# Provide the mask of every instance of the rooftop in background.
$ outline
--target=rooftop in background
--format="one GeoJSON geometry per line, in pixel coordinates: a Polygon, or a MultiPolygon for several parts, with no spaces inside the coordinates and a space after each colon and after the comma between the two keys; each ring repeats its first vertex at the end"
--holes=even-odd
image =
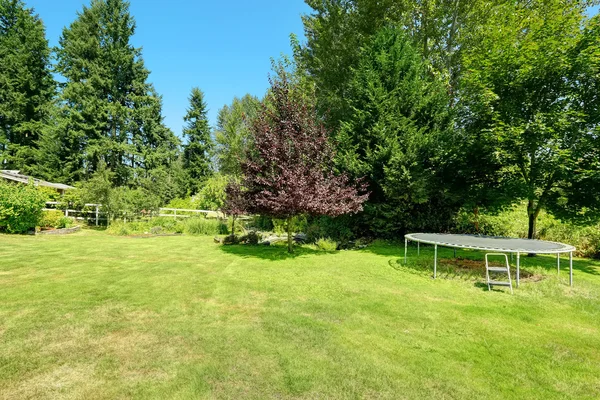
{"type": "Polygon", "coordinates": [[[0,178],[16,182],[28,184],[31,179],[36,186],[40,186],[53,188],[59,191],[64,192],[65,190],[74,189],[74,187],[68,185],[57,183],[53,183],[38,179],[25,175],[20,174],[20,171],[16,170],[0,170],[0,178]]]}

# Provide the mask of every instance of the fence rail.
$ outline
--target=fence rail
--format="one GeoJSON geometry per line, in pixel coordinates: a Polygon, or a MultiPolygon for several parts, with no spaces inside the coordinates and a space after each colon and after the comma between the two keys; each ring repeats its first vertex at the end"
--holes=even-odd
{"type": "MultiPolygon", "coordinates": [[[[105,212],[101,211],[102,204],[84,204],[84,207],[88,207],[93,209],[81,209],[81,210],[66,208],[64,209],[57,207],[61,205],[66,205],[65,203],[57,202],[46,202],[46,208],[42,209],[45,211],[59,211],[64,212],[65,217],[73,218],[77,220],[88,221],[93,221],[97,227],[100,221],[104,221],[108,220],[105,212]]],[[[161,217],[186,218],[202,214],[208,215],[213,214],[218,218],[224,218],[225,216],[222,212],[218,211],[169,208],[159,208],[159,213],[154,215],[161,217]]],[[[144,216],[135,214],[134,218],[144,216]]],[[[128,219],[126,215],[124,219],[128,219]]]]}

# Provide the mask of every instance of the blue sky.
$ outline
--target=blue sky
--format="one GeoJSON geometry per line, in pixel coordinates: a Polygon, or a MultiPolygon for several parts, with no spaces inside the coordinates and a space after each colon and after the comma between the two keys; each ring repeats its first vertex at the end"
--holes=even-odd
{"type": "MultiPolygon", "coordinates": [[[[132,13],[136,19],[137,30],[132,42],[137,47],[142,47],[146,67],[152,71],[150,79],[163,98],[165,122],[179,136],[184,123],[182,119],[188,105],[188,96],[192,87],[198,86],[205,92],[211,124],[215,124],[218,110],[225,104],[230,104],[234,96],[240,97],[247,93],[261,97],[267,89],[270,69],[270,58],[290,53],[289,36],[293,32],[303,39],[301,15],[310,12],[310,8],[301,0],[223,0],[219,1],[203,0],[130,0],[132,13]]],[[[47,36],[52,46],[56,45],[63,29],[76,18],[76,14],[88,0],[24,0],[27,5],[34,8],[46,24],[47,36]]],[[[598,13],[598,7],[593,7],[591,14],[598,13]]]]}
{"type": "MultiPolygon", "coordinates": [[[[303,31],[301,15],[311,11],[302,0],[230,0],[226,1],[194,0],[130,0],[131,10],[137,24],[136,33],[132,40],[134,46],[143,48],[143,55],[147,69],[152,71],[150,80],[163,97],[165,122],[176,134],[180,135],[191,88],[198,85],[205,93],[211,124],[216,123],[217,112],[223,105],[231,103],[234,96],[240,97],[247,93],[262,97],[267,89],[271,57],[279,57],[281,53],[290,54],[289,35],[294,32],[302,38],[303,31]]],[[[24,0],[28,7],[33,7],[45,23],[48,39],[52,46],[56,45],[63,29],[72,22],[87,0],[24,0]]]]}

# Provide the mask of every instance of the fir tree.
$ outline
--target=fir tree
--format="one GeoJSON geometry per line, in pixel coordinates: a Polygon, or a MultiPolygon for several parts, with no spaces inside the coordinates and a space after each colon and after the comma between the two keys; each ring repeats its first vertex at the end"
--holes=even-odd
{"type": "Polygon", "coordinates": [[[193,88],[189,99],[190,105],[184,118],[184,120],[187,124],[183,131],[183,135],[187,138],[187,143],[185,143],[183,152],[184,166],[190,177],[190,189],[194,194],[198,191],[200,183],[204,180],[212,173],[211,166],[211,157],[213,146],[210,128],[207,115],[208,111],[203,92],[198,88],[193,88]]]}
{"type": "Polygon", "coordinates": [[[57,51],[57,70],[66,80],[60,95],[61,109],[56,126],[55,139],[61,142],[60,153],[55,156],[67,171],[69,182],[82,180],[92,175],[101,161],[114,172],[114,185],[131,184],[137,179],[147,177],[152,169],[167,166],[177,159],[178,138],[163,124],[162,101],[148,81],[149,73],[141,56],[141,49],[134,46],[129,42],[135,31],[135,22],[129,11],[129,3],[123,0],[92,0],[91,5],[83,8],[78,17],[62,34],[57,51]]]}
{"type": "Polygon", "coordinates": [[[50,71],[50,52],[45,35],[45,30],[42,22],[32,9],[27,9],[21,0],[0,0],[0,164],[3,169],[16,169],[29,173],[36,158],[37,142],[47,118],[55,90],[55,84],[50,71]]]}

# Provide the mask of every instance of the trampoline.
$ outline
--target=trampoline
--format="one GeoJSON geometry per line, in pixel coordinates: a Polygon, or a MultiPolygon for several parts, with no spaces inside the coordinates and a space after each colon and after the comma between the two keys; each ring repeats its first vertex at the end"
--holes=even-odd
{"type": "Polygon", "coordinates": [[[409,241],[417,242],[418,246],[417,250],[420,255],[420,243],[434,245],[434,279],[437,275],[437,250],[438,246],[454,248],[458,248],[507,253],[516,254],[516,283],[519,287],[520,271],[520,256],[522,253],[529,254],[557,254],[557,268],[560,273],[560,254],[565,253],[569,253],[569,277],[570,285],[573,286],[573,252],[577,249],[570,245],[554,242],[538,240],[475,235],[453,234],[413,233],[405,235],[405,265],[407,261],[408,245],[409,241]]]}

